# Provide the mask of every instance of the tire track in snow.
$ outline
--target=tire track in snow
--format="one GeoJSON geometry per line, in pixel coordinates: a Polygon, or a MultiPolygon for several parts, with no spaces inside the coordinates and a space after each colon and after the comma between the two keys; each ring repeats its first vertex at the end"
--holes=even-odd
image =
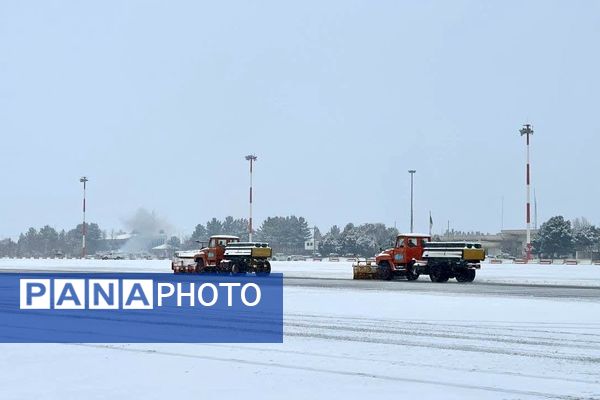
{"type": "Polygon", "coordinates": [[[513,339],[503,338],[504,335],[487,335],[484,333],[474,334],[458,332],[446,333],[439,333],[440,329],[436,330],[410,329],[405,328],[387,329],[372,327],[365,327],[361,328],[336,325],[320,324],[312,322],[305,322],[303,323],[286,321],[285,327],[311,328],[357,333],[380,334],[390,336],[403,336],[428,337],[450,339],[481,341],[493,342],[507,344],[513,344],[543,347],[561,347],[600,351],[600,346],[580,344],[575,345],[561,340],[549,340],[545,338],[531,338],[513,339]]]}
{"type": "MultiPolygon", "coordinates": [[[[581,362],[593,364],[600,364],[600,355],[586,355],[592,350],[600,351],[598,347],[580,346],[579,350],[585,350],[585,354],[556,353],[556,342],[549,341],[540,345],[536,342],[499,339],[493,335],[481,335],[477,338],[473,338],[471,333],[464,335],[457,333],[450,335],[437,332],[434,337],[430,332],[412,331],[407,334],[400,329],[392,330],[381,330],[379,322],[374,321],[369,326],[358,329],[354,326],[345,326],[343,322],[328,319],[328,324],[315,323],[314,318],[295,325],[286,321],[285,337],[302,337],[327,340],[363,343],[372,343],[399,346],[406,346],[446,350],[493,354],[534,358],[581,362]],[[497,347],[498,343],[523,346],[525,348],[497,347]],[[430,336],[439,339],[450,339],[442,342],[426,341],[430,336]],[[411,340],[405,336],[417,337],[422,340],[411,340]],[[466,342],[477,340],[477,344],[470,344],[466,342]],[[464,343],[455,343],[457,339],[464,343]],[[535,345],[535,349],[526,348],[535,345]],[[379,337],[375,333],[380,333],[379,337]]],[[[563,344],[562,348],[568,351],[578,347],[563,344]]],[[[444,329],[442,324],[439,329],[444,329]]]]}
{"type": "MultiPolygon", "coordinates": [[[[439,332],[440,328],[449,330],[460,328],[459,332],[470,333],[481,333],[490,334],[486,331],[508,331],[525,332],[530,339],[538,339],[560,341],[565,340],[584,343],[600,344],[600,340],[580,339],[575,338],[571,336],[582,336],[600,338],[600,327],[600,323],[567,323],[561,324],[557,323],[537,322],[499,321],[462,320],[455,323],[447,323],[452,321],[411,320],[403,319],[383,319],[360,317],[351,317],[336,315],[323,315],[286,313],[285,321],[297,319],[304,321],[308,318],[330,322],[334,320],[351,322],[354,327],[358,325],[368,327],[372,326],[383,327],[388,327],[393,330],[397,330],[399,325],[415,325],[426,331],[428,327],[431,331],[439,332]],[[556,325],[560,329],[568,328],[578,330],[597,330],[599,333],[575,332],[562,330],[534,329],[530,328],[552,328],[556,325]],[[542,333],[547,335],[541,336],[531,336],[531,332],[542,333]],[[548,337],[547,334],[568,336],[566,337],[548,337]]],[[[512,335],[501,333],[500,336],[522,338],[524,334],[512,335]]]]}
{"type": "Polygon", "coordinates": [[[393,360],[381,358],[350,356],[352,355],[324,353],[294,350],[287,350],[264,347],[259,348],[255,347],[220,344],[203,344],[201,346],[222,348],[247,351],[267,352],[305,356],[357,361],[363,361],[381,363],[387,363],[393,365],[409,366],[430,368],[443,369],[454,371],[461,371],[471,373],[475,372],[479,374],[512,376],[517,377],[538,379],[554,381],[559,380],[567,382],[591,384],[598,384],[600,381],[571,378],[566,376],[546,376],[542,375],[521,373],[510,371],[500,370],[496,371],[486,370],[479,370],[475,371],[471,368],[465,368],[458,366],[453,366],[449,367],[438,364],[433,364],[412,362],[401,360],[393,360]]]}
{"type": "MultiPolygon", "coordinates": [[[[576,348],[600,351],[600,341],[584,339],[544,336],[534,336],[530,334],[531,330],[524,330],[526,337],[522,334],[518,335],[506,334],[502,332],[489,332],[487,327],[478,330],[477,325],[462,326],[441,324],[429,324],[425,326],[418,324],[403,323],[393,324],[376,323],[363,321],[359,324],[354,323],[350,326],[346,326],[340,321],[334,318],[315,318],[311,320],[299,318],[286,318],[284,323],[288,326],[325,328],[358,332],[377,333],[394,335],[398,334],[412,336],[430,336],[442,338],[450,338],[470,340],[478,340],[537,346],[546,346],[576,348]],[[330,323],[336,321],[335,326],[330,323]],[[439,333],[446,330],[446,334],[439,333]],[[459,330],[458,327],[465,328],[459,330]]],[[[548,334],[555,335],[554,331],[544,331],[548,334]]],[[[478,320],[471,323],[478,324],[478,320]]]]}
{"type": "Polygon", "coordinates": [[[285,331],[285,336],[302,337],[326,340],[365,343],[370,343],[401,346],[406,346],[445,350],[450,350],[479,353],[483,353],[513,356],[559,360],[582,362],[594,364],[600,364],[600,357],[594,357],[563,354],[561,355],[538,351],[534,351],[522,349],[517,350],[494,347],[486,347],[479,345],[473,345],[446,343],[436,343],[420,341],[415,341],[393,338],[373,338],[362,336],[341,335],[313,332],[295,332],[285,331]]]}
{"type": "Polygon", "coordinates": [[[536,391],[513,389],[481,385],[465,384],[435,380],[421,379],[394,376],[390,375],[369,373],[365,372],[340,370],[324,368],[301,366],[276,362],[270,362],[251,360],[240,358],[208,356],[209,355],[198,355],[175,352],[146,349],[139,349],[119,347],[110,345],[72,344],[74,346],[80,346],[144,354],[206,360],[229,363],[234,363],[247,365],[268,367],[319,373],[387,381],[412,383],[445,387],[501,393],[512,395],[528,396],[551,399],[572,400],[581,400],[580,396],[563,395],[536,391]]]}

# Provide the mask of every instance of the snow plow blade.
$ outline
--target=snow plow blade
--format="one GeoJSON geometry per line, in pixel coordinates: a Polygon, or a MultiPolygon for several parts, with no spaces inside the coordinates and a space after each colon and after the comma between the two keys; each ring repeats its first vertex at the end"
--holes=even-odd
{"type": "Polygon", "coordinates": [[[353,279],[367,279],[380,280],[384,279],[385,273],[384,268],[380,267],[373,261],[358,261],[353,264],[353,279]]]}

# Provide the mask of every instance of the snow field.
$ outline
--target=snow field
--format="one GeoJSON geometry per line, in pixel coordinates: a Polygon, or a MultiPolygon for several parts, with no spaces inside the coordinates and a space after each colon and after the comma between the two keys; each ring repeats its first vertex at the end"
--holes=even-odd
{"type": "MultiPolygon", "coordinates": [[[[356,287],[342,288],[285,286],[284,291],[284,344],[38,344],[0,345],[3,356],[0,360],[0,394],[2,399],[132,399],[196,398],[255,399],[358,398],[485,399],[567,399],[600,398],[600,300],[546,299],[492,295],[468,295],[395,290],[365,290],[359,283],[356,287]]],[[[564,285],[598,286],[600,268],[586,266],[486,265],[482,269],[476,281],[564,285]]],[[[20,269],[170,272],[168,261],[0,260],[0,270],[20,269]]],[[[351,279],[351,263],[309,262],[273,262],[273,270],[289,277],[351,279]]]]}

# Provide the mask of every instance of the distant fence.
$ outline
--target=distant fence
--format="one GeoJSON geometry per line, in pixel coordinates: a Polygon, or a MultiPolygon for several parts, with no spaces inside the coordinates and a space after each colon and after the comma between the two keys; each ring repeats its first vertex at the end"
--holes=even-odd
{"type": "Polygon", "coordinates": [[[550,265],[600,265],[600,260],[594,260],[564,259],[533,259],[528,261],[524,258],[511,260],[512,259],[497,259],[493,258],[488,261],[489,264],[501,264],[505,263],[510,264],[527,264],[550,265]]]}
{"type": "Polygon", "coordinates": [[[107,260],[111,261],[118,260],[153,260],[168,259],[168,258],[152,256],[153,257],[138,257],[128,256],[126,257],[113,259],[109,258],[105,259],[100,256],[87,256],[84,258],[73,256],[50,256],[46,257],[40,256],[30,256],[32,257],[24,256],[20,256],[10,257],[6,256],[0,257],[0,259],[8,259],[31,260],[84,260],[107,260]]]}

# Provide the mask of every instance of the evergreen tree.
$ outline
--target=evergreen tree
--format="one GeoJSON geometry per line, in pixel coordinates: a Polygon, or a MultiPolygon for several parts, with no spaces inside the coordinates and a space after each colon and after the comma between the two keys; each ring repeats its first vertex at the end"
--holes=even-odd
{"type": "Polygon", "coordinates": [[[17,255],[18,246],[16,242],[14,242],[11,238],[7,238],[7,239],[0,240],[0,257],[16,257],[17,255]]]}
{"type": "Polygon", "coordinates": [[[293,253],[303,253],[305,241],[311,237],[311,231],[306,220],[303,217],[289,216],[287,217],[270,217],[265,220],[258,231],[256,236],[258,240],[269,242],[271,246],[282,252],[293,253]]]}
{"type": "Polygon", "coordinates": [[[319,250],[321,254],[328,255],[333,253],[338,254],[342,253],[342,248],[340,239],[341,235],[341,231],[337,225],[333,225],[327,233],[322,238],[319,246],[319,250]]]}
{"type": "Polygon", "coordinates": [[[286,239],[283,237],[283,233],[281,229],[284,219],[283,217],[269,217],[265,220],[264,220],[257,232],[257,239],[261,241],[269,242],[271,246],[276,247],[281,251],[285,251],[288,247],[288,243],[285,243],[286,239]]]}
{"type": "Polygon", "coordinates": [[[570,221],[566,220],[561,216],[555,216],[542,224],[536,236],[532,242],[534,252],[543,257],[558,257],[573,254],[574,246],[573,234],[570,221]]]}
{"type": "Polygon", "coordinates": [[[168,239],[167,244],[171,246],[175,249],[179,249],[181,247],[181,243],[180,239],[176,236],[172,236],[168,239]]]}
{"type": "Polygon", "coordinates": [[[18,245],[20,250],[24,256],[35,257],[40,256],[41,252],[39,244],[39,240],[37,232],[35,228],[30,227],[25,234],[21,234],[19,238],[18,245]]]}
{"type": "Polygon", "coordinates": [[[208,221],[206,225],[207,235],[209,237],[215,235],[223,234],[223,223],[219,220],[213,217],[210,221],[208,221]]]}
{"type": "Polygon", "coordinates": [[[232,235],[240,237],[241,240],[244,241],[248,239],[248,220],[243,218],[239,219],[235,219],[231,216],[227,216],[223,222],[222,226],[222,230],[224,234],[232,235]]]}
{"type": "Polygon", "coordinates": [[[312,236],[310,227],[309,229],[308,222],[302,217],[296,218],[295,215],[291,217],[293,232],[292,239],[292,243],[299,248],[301,252],[304,248],[304,243],[312,236]]]}
{"type": "Polygon", "coordinates": [[[328,233],[328,234],[332,235],[332,237],[336,238],[340,238],[339,237],[341,233],[340,229],[337,225],[333,225],[328,233]]]}
{"type": "Polygon", "coordinates": [[[208,239],[208,232],[204,225],[200,224],[199,224],[197,225],[196,225],[195,229],[190,238],[190,240],[194,241],[198,240],[199,241],[207,241],[208,239]]]}
{"type": "Polygon", "coordinates": [[[342,254],[355,254],[360,256],[369,257],[374,255],[383,248],[387,248],[393,245],[398,232],[395,228],[387,228],[384,224],[378,223],[373,224],[369,223],[358,226],[349,223],[340,234],[336,234],[339,230],[334,231],[335,235],[330,233],[324,242],[325,244],[325,250],[329,250],[328,245],[334,245],[342,254]]]}
{"type": "Polygon", "coordinates": [[[572,223],[573,229],[573,239],[575,250],[584,251],[591,251],[598,246],[600,239],[600,230],[593,225],[588,222],[584,217],[580,219],[576,218],[572,223]]]}
{"type": "Polygon", "coordinates": [[[39,241],[41,254],[45,257],[52,256],[57,252],[59,244],[58,240],[59,236],[55,229],[47,225],[40,229],[39,234],[39,241]]]}

